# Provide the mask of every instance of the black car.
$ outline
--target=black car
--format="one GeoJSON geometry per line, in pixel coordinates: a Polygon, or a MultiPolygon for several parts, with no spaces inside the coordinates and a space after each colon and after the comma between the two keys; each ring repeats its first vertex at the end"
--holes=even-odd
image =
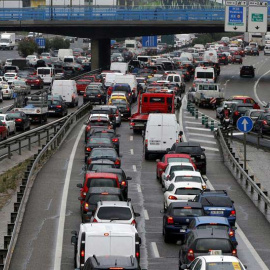
{"type": "Polygon", "coordinates": [[[219,63],[220,64],[228,65],[228,56],[227,58],[226,54],[220,53],[217,54],[219,63]]]}
{"type": "Polygon", "coordinates": [[[168,209],[164,212],[163,221],[163,235],[165,243],[174,241],[175,242],[180,239],[183,241],[187,232],[187,229],[191,221],[196,217],[202,216],[204,215],[204,211],[201,203],[193,202],[174,202],[169,205],[168,209]]]}
{"type": "Polygon", "coordinates": [[[240,77],[247,76],[254,77],[255,75],[255,69],[257,69],[252,66],[242,66],[240,69],[240,77]]]}
{"type": "Polygon", "coordinates": [[[185,82],[189,82],[191,80],[191,76],[190,72],[186,69],[182,68],[184,69],[176,70],[176,73],[180,75],[183,79],[185,82]]]}
{"type": "Polygon", "coordinates": [[[17,111],[11,111],[13,112],[8,112],[7,114],[10,118],[15,120],[15,125],[17,130],[20,129],[24,131],[28,129],[30,130],[30,124],[31,126],[30,120],[27,115],[23,112],[17,111]]]}
{"type": "Polygon", "coordinates": [[[128,181],[133,179],[131,177],[127,177],[123,169],[119,168],[106,168],[102,167],[98,169],[97,168],[96,172],[108,173],[112,173],[117,175],[120,183],[122,192],[125,199],[126,201],[128,197],[128,181]]]}
{"type": "Polygon", "coordinates": [[[140,266],[136,257],[130,256],[131,257],[125,256],[96,256],[94,255],[93,257],[89,257],[86,261],[82,270],[95,270],[116,269],[137,270],[141,270],[140,266]]]}
{"type": "Polygon", "coordinates": [[[210,250],[221,250],[223,255],[237,256],[236,246],[235,245],[226,231],[215,229],[211,229],[207,228],[209,229],[205,229],[195,230],[190,232],[185,243],[181,245],[179,253],[179,269],[186,269],[185,265],[190,263],[199,256],[203,256],[208,255],[210,250]]]}
{"type": "Polygon", "coordinates": [[[86,171],[96,171],[107,168],[116,168],[116,166],[114,162],[114,161],[107,159],[96,159],[98,160],[94,160],[90,163],[92,164],[87,164],[86,171]]]}
{"type": "Polygon", "coordinates": [[[98,104],[106,103],[106,93],[104,89],[101,84],[93,84],[91,83],[86,87],[85,92],[83,96],[83,102],[85,103],[89,101],[92,103],[100,103],[98,104]]]}
{"type": "Polygon", "coordinates": [[[268,112],[264,113],[261,113],[260,115],[255,122],[253,127],[254,131],[261,133],[259,134],[269,133],[270,131],[270,113],[268,112]]]}
{"type": "Polygon", "coordinates": [[[65,102],[62,97],[58,95],[54,96],[55,95],[49,95],[48,98],[48,114],[51,115],[58,115],[62,117],[68,114],[68,108],[65,102]]]}
{"type": "Polygon", "coordinates": [[[238,103],[233,103],[230,108],[230,120],[231,124],[235,126],[237,124],[237,120],[242,116],[244,116],[247,110],[253,109],[254,105],[252,104],[243,103],[237,104],[238,103]]]}
{"type": "Polygon", "coordinates": [[[130,117],[131,115],[131,109],[130,104],[123,99],[112,99],[112,105],[113,105],[117,106],[121,115],[121,117],[126,118],[126,119],[130,117]]]}
{"type": "Polygon", "coordinates": [[[251,48],[250,53],[251,55],[255,56],[259,56],[259,49],[257,48],[251,48]]]}
{"type": "Polygon", "coordinates": [[[206,160],[205,149],[201,147],[199,143],[191,142],[183,142],[179,143],[174,143],[170,150],[168,147],[167,152],[171,153],[175,153],[179,154],[181,153],[185,154],[189,154],[194,161],[195,165],[196,165],[197,169],[199,169],[201,173],[205,175],[206,173],[206,160]]]}

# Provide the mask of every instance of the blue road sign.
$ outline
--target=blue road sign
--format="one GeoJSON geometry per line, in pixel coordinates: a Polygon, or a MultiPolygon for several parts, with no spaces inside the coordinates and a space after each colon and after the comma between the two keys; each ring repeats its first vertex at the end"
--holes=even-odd
{"type": "Polygon", "coordinates": [[[145,47],[157,47],[157,36],[143,36],[142,39],[142,46],[145,47]]]}
{"type": "Polygon", "coordinates": [[[239,6],[239,7],[230,6],[229,8],[229,12],[228,25],[233,25],[240,26],[244,25],[244,18],[243,14],[244,10],[244,7],[239,6]]]}
{"type": "Polygon", "coordinates": [[[253,127],[253,123],[251,118],[246,116],[243,116],[239,118],[237,122],[237,126],[238,130],[242,132],[247,133],[251,131],[253,127]]]}
{"type": "Polygon", "coordinates": [[[39,48],[45,48],[46,43],[45,45],[45,39],[43,38],[36,38],[35,41],[37,44],[39,48]]]}

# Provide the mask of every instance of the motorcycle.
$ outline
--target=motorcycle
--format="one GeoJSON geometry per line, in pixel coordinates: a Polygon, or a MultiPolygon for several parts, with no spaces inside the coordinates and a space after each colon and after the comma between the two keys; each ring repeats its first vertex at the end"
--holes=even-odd
{"type": "Polygon", "coordinates": [[[221,125],[222,123],[223,128],[227,129],[229,127],[230,123],[229,113],[231,112],[227,111],[226,111],[223,116],[221,120],[221,125]]]}

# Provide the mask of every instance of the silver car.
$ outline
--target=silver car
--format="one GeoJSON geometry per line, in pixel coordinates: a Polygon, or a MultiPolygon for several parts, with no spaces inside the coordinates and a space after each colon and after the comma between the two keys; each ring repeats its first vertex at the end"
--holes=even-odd
{"type": "Polygon", "coordinates": [[[247,110],[245,114],[245,116],[247,116],[251,118],[253,123],[254,125],[254,123],[258,118],[261,114],[261,113],[265,112],[265,110],[257,109],[249,109],[251,110],[247,110]]]}
{"type": "Polygon", "coordinates": [[[25,81],[21,80],[17,80],[13,82],[12,85],[14,92],[24,91],[26,95],[27,94],[31,94],[31,89],[30,85],[27,85],[25,81]]]}

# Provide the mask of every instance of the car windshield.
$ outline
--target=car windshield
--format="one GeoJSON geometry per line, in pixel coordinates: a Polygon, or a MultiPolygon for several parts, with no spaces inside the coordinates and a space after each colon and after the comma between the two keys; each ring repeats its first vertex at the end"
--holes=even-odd
{"type": "Polygon", "coordinates": [[[217,269],[224,270],[233,270],[237,269],[240,270],[244,270],[244,269],[239,262],[208,262],[206,265],[206,270],[219,270],[217,269]]]}
{"type": "Polygon", "coordinates": [[[111,157],[116,158],[117,156],[117,154],[115,150],[113,149],[105,149],[107,150],[100,149],[94,148],[96,149],[93,149],[91,153],[91,157],[95,158],[96,157],[111,157]]]}
{"type": "Polygon", "coordinates": [[[90,88],[86,89],[86,93],[91,95],[92,94],[99,94],[99,90],[97,89],[88,89],[90,88]]]}
{"type": "Polygon", "coordinates": [[[219,196],[206,196],[208,197],[203,197],[201,203],[205,206],[213,206],[228,207],[232,208],[232,202],[230,198],[229,197],[219,196]]]}
{"type": "Polygon", "coordinates": [[[132,214],[130,208],[126,207],[101,207],[98,212],[96,216],[100,219],[110,220],[114,219],[119,220],[129,220],[132,218],[132,214]]]}
{"type": "Polygon", "coordinates": [[[200,147],[194,146],[195,147],[189,146],[178,146],[176,150],[177,153],[184,153],[197,154],[201,154],[201,152],[202,152],[200,147]]]}
{"type": "Polygon", "coordinates": [[[219,239],[221,238],[215,239],[211,238],[213,239],[206,238],[208,239],[199,239],[196,241],[195,252],[204,252],[208,253],[210,249],[211,250],[222,250],[222,253],[231,253],[232,249],[232,247],[229,240],[227,239],[219,239]]]}
{"type": "Polygon", "coordinates": [[[201,216],[203,215],[203,211],[202,209],[187,207],[185,208],[174,208],[172,214],[173,216],[186,217],[190,216],[191,218],[191,216],[194,217],[192,216],[198,217],[196,216],[201,216]]]}
{"type": "Polygon", "coordinates": [[[117,187],[117,183],[114,179],[104,178],[88,178],[88,180],[87,184],[88,188],[91,187],[117,187]]]}
{"type": "Polygon", "coordinates": [[[171,166],[170,173],[170,174],[176,171],[194,171],[194,169],[192,165],[191,166],[185,165],[173,165],[175,166],[171,166]]]}
{"type": "Polygon", "coordinates": [[[5,120],[4,117],[5,116],[0,116],[0,120],[5,120]]]}
{"type": "Polygon", "coordinates": [[[110,144],[111,142],[112,141],[108,138],[104,137],[90,137],[90,141],[89,139],[88,143],[92,144],[90,143],[95,144],[110,144]]]}
{"type": "Polygon", "coordinates": [[[201,182],[201,177],[197,176],[176,176],[175,181],[176,182],[192,182],[201,183],[202,181],[201,182]]]}
{"type": "Polygon", "coordinates": [[[176,188],[175,195],[199,195],[201,191],[200,189],[194,188],[178,188],[177,190],[176,188]]]}
{"type": "MultiPolygon", "coordinates": [[[[93,194],[91,195],[90,196],[90,197],[88,201],[90,205],[93,204],[97,204],[98,201],[120,201],[119,195],[105,194],[93,194]]],[[[105,191],[104,193],[106,193],[105,191]]]]}
{"type": "Polygon", "coordinates": [[[58,100],[48,100],[48,105],[58,105],[62,103],[58,100]]]}

